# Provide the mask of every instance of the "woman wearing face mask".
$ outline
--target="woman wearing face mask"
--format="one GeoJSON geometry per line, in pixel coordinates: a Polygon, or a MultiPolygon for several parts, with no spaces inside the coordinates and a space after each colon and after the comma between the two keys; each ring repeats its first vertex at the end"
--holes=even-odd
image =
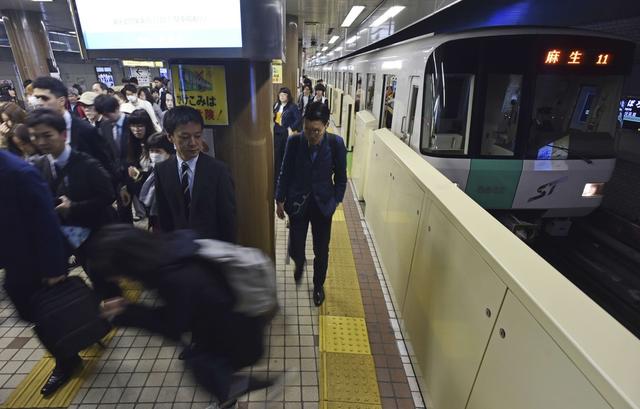
{"type": "Polygon", "coordinates": [[[298,109],[288,88],[282,87],[278,94],[278,100],[274,105],[273,109],[274,117],[273,116],[274,124],[274,184],[277,184],[278,179],[288,136],[300,131],[301,130],[302,120],[298,109]]]}
{"type": "MultiPolygon", "coordinates": [[[[155,176],[152,171],[142,186],[139,196],[141,202],[145,207],[148,218],[148,229],[155,232],[159,232],[159,227],[157,219],[157,207],[155,199],[155,176]]],[[[149,152],[151,166],[153,167],[167,159],[175,153],[173,144],[169,141],[165,132],[159,132],[152,135],[148,138],[146,146],[149,152]]]]}
{"type": "Polygon", "coordinates": [[[138,98],[138,90],[136,86],[132,84],[127,84],[122,87],[121,94],[128,101],[121,105],[121,112],[129,113],[139,109],[144,109],[148,114],[151,119],[155,129],[155,131],[160,131],[161,129],[157,118],[151,103],[143,99],[138,98]]]}
{"type": "Polygon", "coordinates": [[[127,184],[127,190],[131,194],[136,215],[138,220],[146,216],[146,212],[139,199],[139,192],[144,182],[152,170],[147,143],[148,138],[155,132],[154,126],[147,112],[143,109],[137,109],[128,116],[128,124],[130,131],[127,159],[129,165],[128,170],[129,180],[127,184]]]}

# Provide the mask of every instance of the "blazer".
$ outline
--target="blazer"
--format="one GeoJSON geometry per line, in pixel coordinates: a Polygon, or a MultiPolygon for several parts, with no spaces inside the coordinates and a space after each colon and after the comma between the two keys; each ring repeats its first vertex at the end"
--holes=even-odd
{"type": "Polygon", "coordinates": [[[115,199],[115,194],[109,175],[98,162],[84,153],[72,150],[67,163],[54,180],[48,159],[44,157],[35,164],[49,185],[53,197],[57,198],[63,195],[67,196],[72,203],[71,208],[66,216],[60,216],[60,221],[62,225],[85,227],[94,230],[115,221],[115,214],[112,205],[115,199]]]}
{"type": "Polygon", "coordinates": [[[58,276],[66,274],[67,268],[67,261],[65,257],[64,240],[57,217],[53,209],[53,201],[47,185],[35,167],[10,153],[0,150],[0,233],[0,266],[6,270],[4,286],[22,319],[31,320],[29,299],[42,285],[42,279],[58,276]]]}
{"type": "Polygon", "coordinates": [[[110,171],[113,163],[113,155],[107,140],[101,135],[99,131],[85,120],[77,117],[75,115],[71,115],[72,120],[71,125],[71,133],[69,141],[72,148],[79,152],[83,152],[91,156],[100,162],[100,163],[106,170],[110,171]]]}
{"type": "Polygon", "coordinates": [[[333,214],[338,204],[343,201],[347,183],[346,162],[346,148],[343,140],[340,136],[326,133],[320,144],[320,148],[314,161],[311,160],[311,154],[306,137],[302,134],[289,137],[286,147],[282,166],[276,190],[276,201],[285,203],[285,210],[291,216],[297,213],[293,203],[305,203],[308,194],[312,194],[321,212],[327,217],[333,214]],[[331,143],[330,139],[336,141],[331,143]]]}
{"type": "Polygon", "coordinates": [[[281,121],[281,125],[275,124],[275,117],[280,107],[280,103],[279,102],[274,105],[273,113],[274,111],[274,131],[277,133],[282,133],[288,135],[287,127],[288,128],[299,131],[302,129],[302,118],[299,111],[294,103],[288,103],[285,107],[282,113],[281,121]]]}
{"type": "Polygon", "coordinates": [[[159,226],[162,231],[167,232],[182,229],[193,229],[202,237],[232,242],[236,241],[237,228],[236,221],[236,204],[233,180],[227,166],[223,163],[201,152],[197,160],[192,192],[190,213],[187,220],[178,171],[178,163],[175,155],[157,165],[154,170],[155,174],[155,187],[159,226]]]}
{"type": "Polygon", "coordinates": [[[121,185],[127,182],[128,176],[128,167],[130,164],[128,161],[128,152],[130,140],[133,136],[130,129],[128,116],[125,116],[123,123],[119,145],[113,140],[113,131],[114,125],[111,121],[103,120],[100,126],[100,131],[107,144],[112,161],[108,170],[111,175],[116,185],[121,185]]]}
{"type": "Polygon", "coordinates": [[[304,110],[308,104],[312,102],[314,97],[313,93],[308,96],[304,96],[304,94],[301,94],[298,101],[298,108],[301,115],[304,115],[304,110]],[[305,98],[306,100],[306,105],[305,102],[305,98]]]}

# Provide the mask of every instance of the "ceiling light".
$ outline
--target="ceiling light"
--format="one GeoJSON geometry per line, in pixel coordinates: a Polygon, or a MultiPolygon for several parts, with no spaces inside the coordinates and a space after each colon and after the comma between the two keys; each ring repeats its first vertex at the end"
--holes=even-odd
{"type": "Polygon", "coordinates": [[[321,50],[323,52],[328,50],[328,46],[324,46],[321,50]]]}
{"type": "Polygon", "coordinates": [[[319,52],[316,53],[316,56],[322,55],[321,54],[320,50],[319,52]]]}
{"type": "Polygon", "coordinates": [[[345,18],[341,25],[341,27],[349,27],[356,19],[365,8],[364,6],[353,6],[345,18]]]}
{"type": "Polygon", "coordinates": [[[370,26],[371,27],[378,27],[389,19],[395,16],[405,8],[405,6],[392,6],[384,13],[373,22],[370,26]]]}
{"type": "Polygon", "coordinates": [[[335,36],[331,37],[331,38],[328,43],[331,44],[335,43],[340,37],[338,36],[335,36]]]}
{"type": "Polygon", "coordinates": [[[356,42],[356,41],[358,37],[359,36],[354,36],[346,40],[346,44],[351,44],[355,42],[356,42]]]}
{"type": "Polygon", "coordinates": [[[337,52],[342,51],[343,47],[339,47],[334,50],[335,51],[337,52]]]}

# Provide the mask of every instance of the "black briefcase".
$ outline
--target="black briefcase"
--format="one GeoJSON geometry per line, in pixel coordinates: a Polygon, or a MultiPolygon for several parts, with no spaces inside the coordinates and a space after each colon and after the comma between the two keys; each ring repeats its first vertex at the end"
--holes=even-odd
{"type": "Polygon", "coordinates": [[[36,322],[35,331],[43,344],[56,356],[69,356],[78,352],[101,340],[111,329],[109,322],[99,316],[100,312],[99,301],[94,293],[81,278],[73,276],[66,279],[56,285],[39,290],[32,298],[36,322]]]}

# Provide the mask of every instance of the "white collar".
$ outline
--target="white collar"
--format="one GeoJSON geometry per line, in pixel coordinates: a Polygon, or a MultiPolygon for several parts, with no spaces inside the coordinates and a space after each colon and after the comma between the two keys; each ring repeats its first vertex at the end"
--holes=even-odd
{"type": "Polygon", "coordinates": [[[59,168],[64,168],[68,162],[70,156],[71,150],[71,149],[70,145],[66,144],[64,149],[62,153],[56,158],[54,158],[52,154],[47,155],[51,163],[58,165],[59,168]]]}
{"type": "Polygon", "coordinates": [[[183,161],[187,163],[191,171],[194,171],[197,161],[199,158],[199,154],[195,157],[187,161],[185,161],[181,158],[179,154],[176,153],[176,156],[179,170],[181,169],[183,161]]]}

